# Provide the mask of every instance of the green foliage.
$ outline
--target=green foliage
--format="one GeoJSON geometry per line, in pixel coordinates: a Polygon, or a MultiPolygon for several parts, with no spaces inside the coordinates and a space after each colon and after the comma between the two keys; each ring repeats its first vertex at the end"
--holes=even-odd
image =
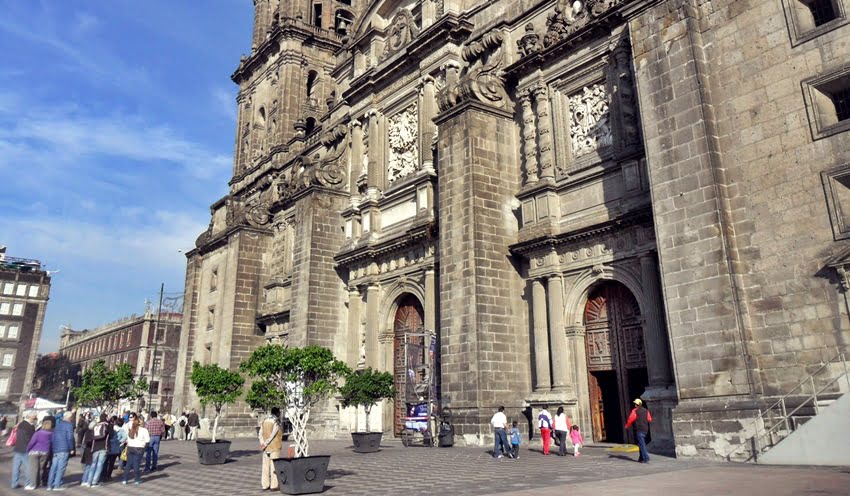
{"type": "Polygon", "coordinates": [[[148,388],[147,382],[143,377],[135,381],[131,366],[127,363],[122,363],[112,370],[107,367],[104,360],[98,360],[83,373],[81,385],[72,391],[80,404],[108,408],[116,406],[121,400],[139,398],[144,395],[148,388]]]}
{"type": "Polygon", "coordinates": [[[195,388],[202,405],[212,404],[218,415],[223,405],[234,403],[242,393],[244,378],[238,373],[221,368],[218,364],[210,364],[202,365],[196,360],[193,364],[190,379],[195,388]]]}
{"type": "Polygon", "coordinates": [[[345,363],[337,360],[329,349],[315,345],[302,348],[290,348],[280,345],[271,344],[256,349],[240,366],[241,371],[253,377],[260,378],[269,389],[268,394],[284,399],[289,407],[311,406],[336,392],[338,380],[347,374],[349,369],[345,363]]]}
{"type": "Polygon", "coordinates": [[[253,382],[249,390],[246,395],[246,401],[252,409],[260,409],[269,412],[273,406],[283,406],[285,403],[285,397],[279,392],[275,386],[265,379],[260,379],[253,382]]]}
{"type": "Polygon", "coordinates": [[[343,407],[356,406],[363,406],[368,414],[372,406],[384,399],[393,399],[395,394],[394,377],[388,372],[375,371],[371,367],[364,370],[357,370],[347,375],[345,385],[340,388],[340,393],[342,397],[342,403],[343,407]]]}

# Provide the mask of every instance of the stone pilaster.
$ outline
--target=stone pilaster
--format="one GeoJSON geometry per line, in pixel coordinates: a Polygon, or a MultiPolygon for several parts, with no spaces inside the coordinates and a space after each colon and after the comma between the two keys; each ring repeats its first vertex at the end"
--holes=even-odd
{"type": "Polygon", "coordinates": [[[537,137],[532,98],[530,90],[524,90],[519,95],[522,112],[522,150],[524,161],[524,180],[526,184],[532,184],[538,181],[537,139],[537,137]]]}
{"type": "Polygon", "coordinates": [[[563,319],[564,312],[563,293],[563,284],[561,275],[553,275],[548,278],[548,295],[549,339],[552,374],[552,384],[553,390],[561,392],[571,392],[573,388],[573,379],[568,359],[563,319]]]}
{"type": "Polygon", "coordinates": [[[437,130],[433,120],[437,113],[436,90],[434,77],[426,76],[420,80],[419,116],[420,140],[419,146],[420,158],[420,164],[423,169],[433,171],[434,167],[433,158],[433,148],[432,144],[437,130]]]}
{"type": "Polygon", "coordinates": [[[541,83],[532,88],[534,100],[534,111],[537,121],[537,139],[539,159],[540,176],[541,180],[554,181],[554,156],[552,132],[552,128],[551,107],[549,97],[549,90],[547,84],[541,83]]]}
{"type": "Polygon", "coordinates": [[[551,387],[551,377],[549,355],[549,344],[546,293],[546,289],[540,279],[534,279],[532,282],[532,318],[533,328],[534,350],[535,379],[534,388],[535,392],[547,392],[551,387]]]}
{"type": "Polygon", "coordinates": [[[346,362],[352,367],[360,366],[361,352],[361,303],[362,299],[360,291],[357,287],[353,286],[349,288],[348,304],[348,325],[346,362]]]}
{"type": "Polygon", "coordinates": [[[379,312],[380,288],[376,283],[371,283],[367,288],[366,295],[366,366],[378,369],[379,365],[378,344],[378,335],[380,331],[379,312]]]}

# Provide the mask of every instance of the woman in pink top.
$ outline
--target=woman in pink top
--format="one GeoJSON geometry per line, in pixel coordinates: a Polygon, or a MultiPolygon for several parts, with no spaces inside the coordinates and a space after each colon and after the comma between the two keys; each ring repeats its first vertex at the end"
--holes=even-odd
{"type": "Polygon", "coordinates": [[[576,457],[580,456],[579,450],[583,443],[582,436],[579,429],[579,425],[572,425],[570,432],[570,439],[574,447],[574,456],[576,457]]]}

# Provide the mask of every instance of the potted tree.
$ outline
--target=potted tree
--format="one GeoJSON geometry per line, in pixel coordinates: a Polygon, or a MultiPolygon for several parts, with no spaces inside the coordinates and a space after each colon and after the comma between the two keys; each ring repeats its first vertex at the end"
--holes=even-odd
{"type": "MultiPolygon", "coordinates": [[[[285,401],[276,388],[265,380],[260,379],[253,382],[246,394],[245,401],[254,411],[262,411],[264,415],[269,413],[273,407],[284,405],[285,401]]],[[[291,425],[287,418],[282,419],[283,436],[283,440],[287,440],[291,432],[291,425]]]]}
{"type": "Polygon", "coordinates": [[[215,416],[211,433],[211,440],[196,440],[200,464],[204,465],[225,463],[228,455],[231,442],[224,440],[217,440],[217,429],[222,407],[226,404],[233,404],[241,394],[245,379],[238,373],[224,369],[216,364],[201,365],[197,360],[193,364],[190,379],[195,388],[202,405],[212,404],[215,410],[215,416]]]}
{"type": "Polygon", "coordinates": [[[373,406],[383,399],[393,399],[395,394],[394,380],[392,374],[385,372],[378,372],[370,368],[355,371],[347,375],[345,385],[340,388],[340,393],[342,397],[342,405],[346,407],[353,406],[358,407],[362,406],[365,412],[366,418],[365,432],[351,432],[355,452],[362,453],[370,453],[379,451],[382,436],[382,432],[371,432],[369,427],[370,413],[373,406]]]}
{"type": "Polygon", "coordinates": [[[328,398],[338,389],[337,382],[350,371],[346,364],[336,359],[329,349],[315,345],[302,348],[290,348],[280,345],[270,344],[256,349],[241,365],[242,371],[274,388],[273,394],[283,399],[287,416],[292,423],[295,449],[294,458],[281,458],[273,460],[280,485],[281,492],[285,494],[304,494],[322,492],[331,456],[310,456],[307,435],[307,426],[312,408],[321,401],[328,398]]]}

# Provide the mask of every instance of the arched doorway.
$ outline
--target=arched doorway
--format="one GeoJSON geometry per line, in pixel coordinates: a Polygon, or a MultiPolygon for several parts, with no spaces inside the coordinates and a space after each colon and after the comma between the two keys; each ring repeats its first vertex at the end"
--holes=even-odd
{"type": "Polygon", "coordinates": [[[637,302],[633,294],[621,283],[609,281],[596,287],[589,293],[584,313],[589,389],[594,441],[621,443],[631,441],[631,436],[624,427],[631,401],[642,394],[648,384],[644,343],[643,322],[637,302]]]}
{"type": "MultiPolygon", "coordinates": [[[[414,295],[406,294],[401,297],[396,312],[393,326],[394,334],[393,348],[394,352],[394,373],[396,393],[394,404],[393,428],[396,436],[400,435],[404,427],[403,417],[407,414],[404,394],[406,385],[405,348],[404,343],[406,335],[416,332],[422,332],[424,321],[424,313],[421,303],[414,295]]],[[[407,338],[411,339],[423,339],[421,338],[407,338]]]]}

